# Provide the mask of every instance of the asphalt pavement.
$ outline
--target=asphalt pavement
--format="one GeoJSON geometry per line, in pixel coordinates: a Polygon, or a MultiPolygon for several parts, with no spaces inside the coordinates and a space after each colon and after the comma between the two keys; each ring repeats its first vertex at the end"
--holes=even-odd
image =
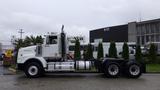
{"type": "Polygon", "coordinates": [[[145,74],[140,77],[141,78],[135,79],[130,79],[121,77],[119,78],[114,79],[112,78],[105,78],[102,74],[90,73],[81,74],[79,73],[69,73],[61,74],[55,73],[46,75],[45,77],[30,79],[26,77],[23,73],[19,73],[21,74],[13,75],[1,75],[0,78],[0,90],[160,90],[160,74],[145,74]]]}
{"type": "Polygon", "coordinates": [[[3,75],[4,73],[4,68],[2,64],[2,61],[0,61],[0,75],[3,75]]]}
{"type": "Polygon", "coordinates": [[[93,73],[50,73],[45,76],[46,77],[37,78],[33,78],[31,79],[26,77],[22,72],[17,74],[13,74],[13,72],[9,71],[8,68],[4,68],[2,65],[2,62],[0,62],[0,90],[160,90],[160,74],[143,74],[140,78],[136,79],[131,79],[123,77],[117,78],[116,79],[110,78],[105,78],[103,74],[93,73]]]}
{"type": "Polygon", "coordinates": [[[15,74],[13,72],[8,69],[8,67],[3,67],[2,63],[4,62],[0,61],[0,75],[10,75],[15,74]]]}

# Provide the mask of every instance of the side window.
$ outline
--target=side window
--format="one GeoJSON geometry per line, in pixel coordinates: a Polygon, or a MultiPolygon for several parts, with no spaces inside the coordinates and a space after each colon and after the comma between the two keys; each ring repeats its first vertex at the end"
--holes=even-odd
{"type": "Polygon", "coordinates": [[[48,39],[47,44],[57,44],[57,40],[58,42],[57,37],[58,36],[49,36],[48,39]]]}
{"type": "Polygon", "coordinates": [[[69,46],[69,51],[74,51],[75,46],[69,46]]]}

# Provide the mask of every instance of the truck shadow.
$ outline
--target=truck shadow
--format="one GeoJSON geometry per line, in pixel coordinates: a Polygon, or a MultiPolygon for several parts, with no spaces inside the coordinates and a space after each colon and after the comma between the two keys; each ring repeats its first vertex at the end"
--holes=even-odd
{"type": "MultiPolygon", "coordinates": [[[[38,78],[32,78],[35,79],[48,78],[81,78],[92,77],[90,78],[95,77],[105,78],[106,77],[102,74],[85,74],[71,73],[62,73],[64,74],[60,73],[51,73],[53,74],[48,73],[43,76],[38,78]]],[[[21,74],[21,76],[20,74],[18,78],[21,79],[28,79],[28,78],[25,74],[21,74]]]]}
{"type": "Polygon", "coordinates": [[[113,83],[119,83],[119,84],[123,82],[124,83],[129,83],[133,84],[140,83],[144,83],[148,81],[144,76],[143,78],[143,76],[137,79],[130,79],[125,77],[113,78],[107,78],[102,74],[79,74],[71,73],[67,74],[69,73],[63,74],[56,74],[52,73],[54,74],[46,74],[45,76],[37,78],[29,78],[27,77],[23,74],[21,74],[16,77],[14,85],[17,86],[28,86],[26,85],[37,86],[38,84],[38,87],[46,86],[58,83],[62,83],[63,84],[68,83],[70,86],[71,82],[72,84],[81,83],[93,83],[91,82],[98,83],[103,83],[101,82],[108,84],[106,83],[110,84],[109,83],[115,84],[113,83]]]}
{"type": "Polygon", "coordinates": [[[24,74],[19,75],[17,79],[20,79],[18,80],[23,79],[58,79],[56,78],[63,79],[75,79],[90,78],[105,79],[110,80],[111,79],[116,80],[120,79],[119,80],[123,79],[127,80],[131,80],[135,81],[133,80],[140,81],[145,81],[145,80],[142,75],[140,78],[133,79],[135,78],[128,78],[124,76],[121,76],[117,78],[107,78],[104,74],[98,73],[100,74],[94,73],[86,73],[88,74],[84,73],[48,73],[43,76],[38,78],[29,78],[24,74]]]}

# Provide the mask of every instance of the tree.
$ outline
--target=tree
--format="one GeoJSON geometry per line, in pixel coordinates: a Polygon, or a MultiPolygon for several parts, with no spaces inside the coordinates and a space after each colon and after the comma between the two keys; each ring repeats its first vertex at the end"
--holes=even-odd
{"type": "Polygon", "coordinates": [[[157,58],[156,55],[157,57],[157,49],[155,45],[153,44],[150,45],[149,54],[149,59],[151,63],[155,63],[157,58]]]}
{"type": "Polygon", "coordinates": [[[37,36],[36,39],[36,44],[43,44],[43,39],[41,35],[39,36],[37,36]]]}
{"type": "Polygon", "coordinates": [[[110,42],[109,53],[109,57],[113,58],[117,58],[117,50],[115,42],[110,42]]]}
{"type": "Polygon", "coordinates": [[[16,42],[12,43],[15,45],[15,49],[17,50],[22,47],[24,47],[24,41],[22,39],[18,39],[14,41],[16,42]]]}
{"type": "Polygon", "coordinates": [[[23,42],[24,43],[24,47],[30,46],[32,41],[31,42],[31,38],[27,36],[26,36],[23,42]]]}
{"type": "Polygon", "coordinates": [[[22,39],[18,39],[16,40],[15,40],[13,44],[15,47],[14,54],[15,54],[13,58],[15,61],[16,64],[17,60],[18,52],[19,48],[24,47],[24,43],[22,39]]]}
{"type": "Polygon", "coordinates": [[[104,57],[103,44],[100,42],[98,46],[98,50],[97,59],[100,59],[104,57]]]}
{"type": "Polygon", "coordinates": [[[92,45],[90,44],[88,44],[86,57],[88,59],[93,59],[93,52],[92,45]]]}
{"type": "Polygon", "coordinates": [[[123,45],[122,58],[124,58],[125,60],[129,59],[129,48],[127,43],[125,41],[123,45]]]}
{"type": "Polygon", "coordinates": [[[142,55],[140,45],[137,45],[136,48],[135,59],[140,62],[142,62],[142,55]]]}
{"type": "Polygon", "coordinates": [[[36,45],[37,43],[36,36],[35,38],[32,34],[30,37],[31,43],[32,45],[36,45]]]}
{"type": "Polygon", "coordinates": [[[79,39],[76,39],[75,46],[74,56],[75,60],[81,59],[80,46],[80,44],[79,39]]]}
{"type": "Polygon", "coordinates": [[[83,53],[83,59],[86,60],[87,60],[87,48],[84,48],[83,53]]]}
{"type": "Polygon", "coordinates": [[[33,45],[42,44],[43,43],[43,39],[42,36],[36,36],[36,37],[31,35],[30,37],[28,36],[26,36],[24,40],[20,39],[15,40],[15,43],[12,43],[15,45],[16,49],[19,49],[21,47],[25,47],[33,45]]]}

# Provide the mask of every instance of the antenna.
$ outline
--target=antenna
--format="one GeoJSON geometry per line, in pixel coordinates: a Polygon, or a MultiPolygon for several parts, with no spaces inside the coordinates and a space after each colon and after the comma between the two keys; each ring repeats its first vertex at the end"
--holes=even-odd
{"type": "Polygon", "coordinates": [[[142,20],[142,16],[140,11],[139,13],[139,22],[143,21],[142,20]]]}

